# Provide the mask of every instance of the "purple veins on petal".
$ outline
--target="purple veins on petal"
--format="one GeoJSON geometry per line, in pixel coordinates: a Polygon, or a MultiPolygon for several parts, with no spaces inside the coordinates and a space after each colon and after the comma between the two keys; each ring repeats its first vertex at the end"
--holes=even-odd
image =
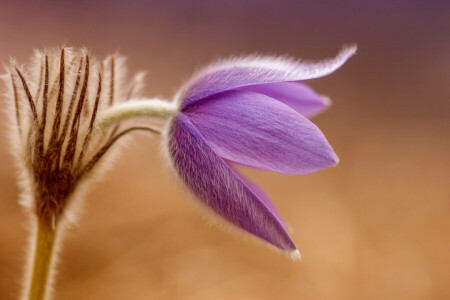
{"type": "Polygon", "coordinates": [[[258,197],[259,200],[264,203],[264,204],[270,211],[287,232],[289,230],[288,226],[284,220],[282,218],[275,206],[263,189],[246,177],[240,173],[233,167],[231,161],[227,161],[228,165],[233,169],[237,177],[245,184],[248,189],[250,189],[253,194],[258,197]]]}
{"type": "Polygon", "coordinates": [[[356,51],[356,46],[344,48],[335,58],[317,62],[300,62],[284,58],[252,56],[225,61],[208,67],[192,78],[176,95],[175,100],[179,106],[179,113],[172,119],[167,136],[169,155],[176,171],[181,178],[203,204],[231,223],[281,249],[290,252],[293,257],[299,258],[299,253],[287,233],[287,226],[265,192],[234,168],[236,164],[288,174],[308,174],[338,163],[338,158],[322,133],[308,118],[320,113],[330,105],[329,99],[318,94],[308,86],[301,82],[330,74],[344,64],[356,51]]]}
{"type": "Polygon", "coordinates": [[[338,158],[319,128],[306,118],[288,106],[265,95],[253,92],[236,90],[221,93],[198,102],[183,111],[216,154],[223,158],[243,165],[288,174],[308,174],[333,165],[338,162],[338,158]]]}
{"type": "Polygon", "coordinates": [[[356,46],[344,47],[336,57],[330,59],[317,62],[300,62],[285,58],[253,56],[228,60],[209,67],[205,69],[196,76],[193,77],[183,88],[179,96],[182,109],[202,99],[221,92],[246,86],[279,82],[300,81],[308,80],[324,76],[333,72],[343,65],[356,51],[356,46]]]}
{"type": "Polygon", "coordinates": [[[174,167],[181,178],[204,205],[226,220],[238,227],[264,240],[282,250],[290,252],[296,251],[296,247],[285,230],[284,226],[274,208],[256,186],[243,179],[242,175],[238,174],[227,161],[221,158],[213,149],[194,125],[184,113],[180,113],[173,119],[169,133],[169,151],[174,167]]]}
{"type": "Polygon", "coordinates": [[[310,118],[320,113],[327,108],[332,103],[329,99],[316,93],[312,88],[305,84],[294,82],[281,82],[277,83],[262,84],[243,87],[237,90],[251,91],[265,95],[277,100],[287,105],[305,117],[310,118]]]}

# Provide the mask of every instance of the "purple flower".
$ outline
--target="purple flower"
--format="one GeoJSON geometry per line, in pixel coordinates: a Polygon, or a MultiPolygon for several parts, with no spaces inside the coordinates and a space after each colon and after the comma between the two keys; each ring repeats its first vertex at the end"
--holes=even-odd
{"type": "Polygon", "coordinates": [[[247,57],[222,62],[204,69],[184,86],[175,98],[179,106],[179,111],[171,121],[166,134],[169,155],[174,168],[182,180],[203,204],[230,223],[282,250],[298,256],[299,252],[287,232],[287,227],[269,198],[262,189],[234,169],[237,164],[287,174],[308,174],[336,164],[338,159],[322,132],[308,118],[324,110],[330,103],[328,99],[319,95],[306,85],[300,82],[330,74],[344,64],[347,59],[355,53],[356,47],[350,47],[342,50],[335,58],[316,63],[298,62],[283,58],[265,57],[247,57]]]}

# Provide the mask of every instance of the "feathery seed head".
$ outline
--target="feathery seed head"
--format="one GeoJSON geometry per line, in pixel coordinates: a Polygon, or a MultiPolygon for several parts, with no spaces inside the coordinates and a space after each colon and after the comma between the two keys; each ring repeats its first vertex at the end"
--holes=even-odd
{"type": "Polygon", "coordinates": [[[22,170],[22,184],[26,192],[24,204],[33,210],[39,218],[52,223],[58,222],[68,202],[75,193],[77,186],[88,177],[97,172],[99,165],[103,165],[104,157],[113,144],[130,129],[121,131],[120,123],[100,130],[96,125],[97,116],[106,109],[120,102],[139,96],[143,75],[138,73],[130,83],[125,84],[126,71],[124,65],[124,58],[111,55],[101,63],[91,57],[86,49],[61,48],[44,51],[35,51],[32,62],[25,70],[12,61],[5,80],[9,88],[8,99],[14,112],[9,113],[11,137],[14,153],[22,170]]]}

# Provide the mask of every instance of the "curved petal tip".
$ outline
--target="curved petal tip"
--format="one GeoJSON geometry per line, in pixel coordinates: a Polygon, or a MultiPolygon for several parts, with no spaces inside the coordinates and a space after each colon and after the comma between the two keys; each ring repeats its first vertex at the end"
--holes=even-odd
{"type": "Polygon", "coordinates": [[[354,43],[347,46],[343,46],[339,52],[335,57],[319,61],[297,60],[285,57],[265,56],[253,55],[227,59],[211,65],[203,69],[189,80],[181,89],[175,97],[176,101],[180,104],[182,109],[187,107],[195,102],[221,92],[253,85],[297,81],[304,81],[325,76],[332,73],[341,67],[350,57],[356,53],[357,47],[354,43]]]}
{"type": "Polygon", "coordinates": [[[353,44],[355,43],[351,44],[345,45],[342,47],[341,53],[347,56],[351,56],[356,53],[358,46],[357,48],[357,44],[353,44]]]}

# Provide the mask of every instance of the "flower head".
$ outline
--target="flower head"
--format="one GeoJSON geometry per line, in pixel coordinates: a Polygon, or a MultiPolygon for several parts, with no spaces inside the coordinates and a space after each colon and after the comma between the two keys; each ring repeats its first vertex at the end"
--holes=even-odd
{"type": "Polygon", "coordinates": [[[268,57],[249,57],[221,62],[202,71],[186,84],[175,97],[180,109],[171,121],[166,134],[169,155],[174,168],[182,180],[204,205],[232,224],[282,250],[298,256],[298,250],[286,231],[287,226],[264,191],[236,170],[235,165],[241,165],[288,174],[307,174],[334,165],[338,162],[338,158],[322,133],[308,118],[325,109],[330,103],[328,99],[319,95],[306,85],[300,82],[330,74],[342,65],[355,51],[357,47],[350,47],[342,50],[335,58],[317,63],[296,62],[288,59],[268,57]]]}
{"type": "Polygon", "coordinates": [[[125,83],[124,58],[113,55],[98,63],[85,49],[76,50],[69,48],[44,51],[36,51],[29,67],[25,70],[12,61],[6,81],[9,88],[8,97],[11,101],[10,125],[11,137],[14,147],[13,151],[23,172],[24,204],[32,210],[39,218],[53,223],[58,222],[65,208],[81,182],[90,177],[102,162],[105,155],[114,143],[128,130],[120,131],[119,124],[103,130],[97,130],[96,126],[97,114],[115,104],[136,96],[140,91],[142,74],[138,74],[130,83],[125,83]]]}

